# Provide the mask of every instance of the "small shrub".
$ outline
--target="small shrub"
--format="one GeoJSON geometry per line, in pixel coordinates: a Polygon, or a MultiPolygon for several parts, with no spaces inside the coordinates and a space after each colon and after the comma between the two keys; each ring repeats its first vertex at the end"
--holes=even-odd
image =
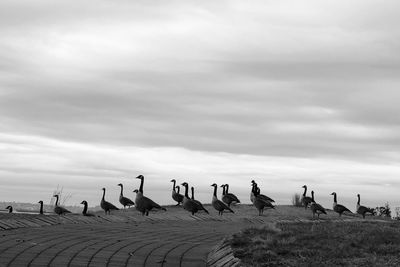
{"type": "Polygon", "coordinates": [[[385,206],[377,207],[375,209],[375,213],[379,216],[391,218],[391,210],[388,202],[384,204],[386,205],[385,206]]]}
{"type": "Polygon", "coordinates": [[[292,198],[292,202],[293,206],[300,207],[302,206],[301,197],[301,195],[297,193],[293,195],[292,198]]]}

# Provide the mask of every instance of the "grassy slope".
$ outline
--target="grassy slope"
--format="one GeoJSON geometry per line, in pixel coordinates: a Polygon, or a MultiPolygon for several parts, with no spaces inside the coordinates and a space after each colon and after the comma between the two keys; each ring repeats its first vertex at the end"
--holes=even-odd
{"type": "Polygon", "coordinates": [[[366,222],[333,222],[289,223],[266,227],[261,229],[249,228],[233,236],[229,241],[236,257],[240,258],[245,266],[400,266],[400,224],[395,222],[364,221],[366,222]]]}

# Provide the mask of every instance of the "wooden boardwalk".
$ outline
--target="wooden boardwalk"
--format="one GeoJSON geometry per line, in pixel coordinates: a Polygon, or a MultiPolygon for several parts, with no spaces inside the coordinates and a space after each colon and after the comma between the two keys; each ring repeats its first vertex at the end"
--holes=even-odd
{"type": "MultiPolygon", "coordinates": [[[[193,217],[179,207],[170,207],[167,212],[159,212],[153,213],[148,217],[141,216],[134,209],[116,212],[112,215],[106,216],[100,212],[97,217],[86,217],[74,214],[65,216],[47,215],[49,216],[13,214],[0,216],[0,248],[0,266],[133,266],[207,266],[207,256],[223,238],[250,226],[259,226],[269,223],[280,222],[309,221],[311,215],[303,210],[291,208],[297,212],[306,216],[292,215],[285,210],[269,211],[262,217],[257,216],[254,207],[243,205],[234,208],[237,214],[225,214],[221,217],[214,213],[209,215],[203,213],[193,217]]],[[[226,256],[218,265],[222,266],[233,260],[229,253],[229,248],[220,248],[217,255],[226,256]]],[[[212,261],[217,264],[218,258],[212,261]]]]}

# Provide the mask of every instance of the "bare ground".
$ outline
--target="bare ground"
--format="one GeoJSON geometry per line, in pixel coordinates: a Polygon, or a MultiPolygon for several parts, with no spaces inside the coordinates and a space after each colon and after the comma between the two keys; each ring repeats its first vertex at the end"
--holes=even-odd
{"type": "MultiPolygon", "coordinates": [[[[74,214],[63,216],[49,215],[0,214],[0,249],[0,266],[175,266],[205,266],[208,254],[217,243],[227,236],[237,232],[246,227],[255,226],[261,226],[278,222],[308,222],[313,219],[310,211],[289,206],[279,206],[274,210],[266,210],[263,216],[258,216],[254,206],[240,205],[233,208],[236,214],[226,213],[221,217],[209,206],[210,215],[200,213],[196,216],[192,216],[180,207],[168,206],[168,211],[153,212],[147,217],[141,216],[134,208],[115,212],[111,215],[105,215],[99,212],[97,217],[92,218],[74,214]]],[[[328,216],[321,216],[320,222],[329,221],[357,221],[363,219],[354,215],[343,216],[340,219],[336,213],[328,212],[328,216]]]]}

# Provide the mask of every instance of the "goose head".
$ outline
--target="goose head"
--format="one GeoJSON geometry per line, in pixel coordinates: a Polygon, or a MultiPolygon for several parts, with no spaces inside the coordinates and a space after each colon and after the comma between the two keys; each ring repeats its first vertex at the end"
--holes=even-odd
{"type": "Polygon", "coordinates": [[[214,183],[210,186],[215,187],[217,187],[217,185],[218,184],[214,183]]]}
{"type": "Polygon", "coordinates": [[[256,183],[254,179],[253,181],[252,179],[251,184],[255,184],[256,183]]]}
{"type": "Polygon", "coordinates": [[[135,193],[138,193],[139,191],[140,190],[136,189],[132,191],[135,193]]]}
{"type": "Polygon", "coordinates": [[[173,179],[169,182],[177,182],[175,181],[177,180],[173,179]]]}
{"type": "Polygon", "coordinates": [[[305,185],[303,185],[302,188],[307,188],[307,186],[305,185]]]}
{"type": "Polygon", "coordinates": [[[43,204],[43,201],[41,200],[39,201],[38,202],[38,203],[43,204]]]}
{"type": "Polygon", "coordinates": [[[83,205],[87,204],[87,201],[83,200],[85,201],[83,201],[79,204],[83,204],[83,205]]]}
{"type": "Polygon", "coordinates": [[[336,195],[336,192],[332,192],[331,195],[336,195]]]}
{"type": "Polygon", "coordinates": [[[140,175],[135,178],[139,179],[144,179],[144,176],[142,175],[140,175]]]}
{"type": "Polygon", "coordinates": [[[103,188],[101,189],[104,191],[107,189],[103,188]]]}
{"type": "Polygon", "coordinates": [[[122,187],[123,186],[122,183],[120,183],[116,186],[121,186],[122,187]]]}
{"type": "Polygon", "coordinates": [[[54,194],[53,197],[59,197],[59,195],[58,194],[54,194]]]}

